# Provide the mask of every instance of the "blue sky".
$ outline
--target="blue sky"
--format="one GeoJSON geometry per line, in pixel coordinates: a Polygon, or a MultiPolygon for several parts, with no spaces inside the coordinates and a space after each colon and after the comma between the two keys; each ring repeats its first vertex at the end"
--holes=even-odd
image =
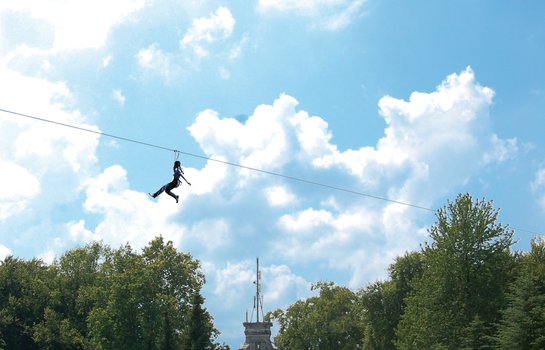
{"type": "MultiPolygon", "coordinates": [[[[501,210],[500,221],[516,228],[517,249],[527,249],[533,232],[545,232],[545,3],[538,1],[412,1],[338,0],[172,1],[168,0],[56,1],[7,0],[0,3],[0,108],[176,149],[437,210],[463,191],[493,201],[501,210]]],[[[97,239],[116,248],[127,242],[138,250],[159,233],[201,261],[208,280],[203,294],[223,340],[235,348],[242,342],[244,313],[252,307],[255,256],[261,257],[266,310],[284,307],[310,294],[310,283],[330,279],[357,289],[386,275],[386,269],[396,256],[417,248],[427,238],[426,229],[435,222],[433,212],[292,181],[183,155],[181,160],[191,185],[178,188],[181,205],[166,195],[152,201],[146,195],[171,179],[172,152],[38,122],[0,112],[0,256],[39,257],[48,263],[68,249],[97,239]]]]}

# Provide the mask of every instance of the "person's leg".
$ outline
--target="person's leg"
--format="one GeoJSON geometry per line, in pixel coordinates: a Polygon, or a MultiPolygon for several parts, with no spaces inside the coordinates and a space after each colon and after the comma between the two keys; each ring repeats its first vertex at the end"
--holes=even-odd
{"type": "Polygon", "coordinates": [[[169,183],[166,187],[165,192],[176,200],[177,204],[178,203],[178,199],[179,197],[175,194],[170,191],[178,186],[177,185],[176,183],[169,183]]]}
{"type": "Polygon", "coordinates": [[[154,198],[156,198],[157,197],[166,190],[167,190],[167,189],[170,184],[170,183],[168,184],[163,186],[156,192],[151,196],[154,198]]]}

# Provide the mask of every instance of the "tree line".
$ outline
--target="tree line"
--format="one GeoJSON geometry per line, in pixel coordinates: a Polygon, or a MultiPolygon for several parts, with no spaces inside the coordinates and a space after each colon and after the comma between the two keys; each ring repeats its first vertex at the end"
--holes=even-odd
{"type": "MultiPolygon", "coordinates": [[[[318,295],[294,303],[284,310],[279,309],[267,314],[267,319],[278,323],[280,329],[274,340],[278,350],[440,349],[545,349],[545,239],[533,238],[529,252],[513,252],[513,230],[498,222],[498,212],[491,201],[475,200],[468,194],[459,196],[436,213],[436,221],[428,230],[430,238],[419,250],[397,257],[388,270],[388,278],[355,291],[331,282],[318,282],[312,286],[318,295]]],[[[0,349],[99,349],[132,350],[171,349],[194,350],[228,350],[229,346],[215,342],[218,335],[211,316],[203,306],[202,287],[205,281],[199,262],[189,254],[176,251],[172,243],[158,237],[137,253],[128,244],[116,250],[97,242],[67,252],[52,264],[44,264],[40,259],[24,260],[10,256],[0,262],[0,349]]]]}
{"type": "Polygon", "coordinates": [[[513,230],[498,222],[498,212],[491,201],[475,200],[468,194],[462,194],[436,213],[436,221],[429,231],[430,240],[417,251],[397,257],[388,270],[388,279],[370,284],[357,291],[329,282],[322,282],[312,285],[319,295],[292,304],[285,310],[279,309],[267,315],[268,319],[277,322],[281,326],[274,342],[279,350],[434,349],[545,349],[545,240],[541,237],[532,239],[530,252],[512,252],[513,230]]]}
{"type": "Polygon", "coordinates": [[[205,280],[198,261],[189,254],[177,252],[172,243],[157,237],[138,254],[128,244],[116,250],[97,242],[68,251],[54,263],[47,265],[38,259],[24,260],[9,256],[0,263],[0,349],[76,349],[149,350],[154,349],[229,350],[228,346],[215,343],[218,332],[214,327],[212,317],[203,306],[204,300],[200,292],[205,280]]]}

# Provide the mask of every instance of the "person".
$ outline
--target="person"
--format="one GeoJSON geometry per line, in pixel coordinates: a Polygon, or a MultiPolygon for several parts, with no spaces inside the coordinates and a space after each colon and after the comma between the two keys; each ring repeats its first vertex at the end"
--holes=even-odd
{"type": "Polygon", "coordinates": [[[176,200],[178,204],[179,196],[171,192],[171,190],[178,187],[181,183],[180,177],[191,187],[191,183],[184,177],[184,173],[180,161],[174,161],[173,172],[174,170],[173,180],[169,183],[163,186],[156,192],[154,194],[148,193],[152,198],[158,197],[161,193],[165,192],[176,200]]]}

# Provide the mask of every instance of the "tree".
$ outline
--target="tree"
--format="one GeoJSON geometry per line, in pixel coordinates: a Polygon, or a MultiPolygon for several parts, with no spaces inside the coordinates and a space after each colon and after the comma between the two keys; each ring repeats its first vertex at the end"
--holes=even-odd
{"type": "Polygon", "coordinates": [[[0,263],[0,349],[124,349],[139,350],[180,349],[187,331],[195,349],[229,349],[212,343],[217,334],[209,314],[202,306],[203,301],[200,291],[204,283],[204,276],[200,270],[200,263],[188,254],[177,252],[172,243],[159,237],[148,244],[139,255],[128,244],[115,250],[97,243],[67,251],[59,260],[48,266],[37,260],[26,261],[9,257],[0,263]]]}
{"type": "MultiPolygon", "coordinates": [[[[193,298],[200,295],[200,291],[205,281],[204,276],[200,271],[200,265],[198,261],[193,259],[190,254],[177,252],[171,241],[165,243],[162,237],[158,237],[143,249],[144,273],[147,286],[146,290],[147,294],[146,298],[149,302],[144,305],[145,313],[145,319],[147,338],[160,349],[165,349],[171,346],[179,346],[182,340],[189,321],[187,316],[192,307],[193,298]]],[[[212,327],[211,318],[207,320],[209,327],[212,327]]]]}
{"type": "Polygon", "coordinates": [[[51,276],[50,272],[41,260],[34,259],[26,261],[9,256],[0,263],[0,334],[2,338],[0,342],[7,349],[39,349],[33,339],[33,325],[42,320],[44,316],[43,311],[48,302],[49,296],[49,284],[51,276]]]}
{"type": "Polygon", "coordinates": [[[336,286],[332,283],[322,283],[313,284],[312,290],[319,290],[319,296],[309,298],[303,301],[298,301],[285,311],[279,309],[267,315],[272,319],[279,322],[280,326],[279,334],[275,338],[275,343],[278,348],[284,350],[328,350],[332,349],[341,350],[354,350],[362,348],[362,334],[363,326],[356,307],[357,295],[346,287],[336,286]]]}
{"type": "Polygon", "coordinates": [[[509,303],[503,313],[497,336],[497,344],[500,349],[545,349],[545,239],[532,239],[530,252],[522,256],[519,265],[519,272],[509,291],[508,298],[509,303]]]}
{"type": "MultiPolygon", "coordinates": [[[[89,337],[93,348],[104,349],[180,349],[190,321],[189,315],[192,308],[192,298],[199,295],[204,282],[204,276],[200,270],[199,262],[193,259],[189,254],[177,252],[172,242],[165,242],[161,236],[152,241],[138,254],[128,245],[112,252],[110,257],[106,257],[100,271],[107,281],[100,294],[103,301],[91,309],[88,318],[89,337]]],[[[202,319],[201,327],[213,329],[212,319],[202,319]]],[[[211,334],[207,341],[212,342],[211,334]]]]}
{"type": "Polygon", "coordinates": [[[33,336],[34,340],[43,348],[68,349],[83,349],[87,341],[87,318],[93,307],[99,303],[98,296],[100,273],[100,262],[108,249],[97,243],[93,243],[86,246],[68,251],[49,267],[52,273],[51,280],[49,281],[50,289],[48,305],[43,312],[44,317],[43,321],[35,324],[33,336]]]}
{"type": "Polygon", "coordinates": [[[395,330],[400,320],[405,307],[405,298],[413,291],[412,282],[421,276],[423,268],[422,255],[416,252],[412,252],[396,259],[389,269],[390,280],[382,282],[376,282],[370,285],[364,290],[360,291],[360,295],[364,317],[365,328],[364,337],[365,349],[395,349],[394,339],[395,337],[395,330]]]}
{"type": "Polygon", "coordinates": [[[212,340],[217,332],[212,324],[210,314],[203,307],[204,299],[199,293],[192,296],[191,307],[188,313],[186,327],[183,342],[183,349],[190,350],[211,350],[215,348],[212,340]]]}
{"type": "Polygon", "coordinates": [[[422,253],[425,268],[421,278],[414,283],[415,292],[407,298],[407,306],[396,331],[397,340],[396,345],[401,349],[430,349],[434,348],[459,349],[464,346],[464,335],[469,330],[482,332],[477,335],[483,339],[488,339],[496,332],[493,326],[500,320],[500,312],[506,304],[506,290],[512,275],[513,258],[510,252],[513,232],[509,228],[497,223],[498,211],[493,208],[492,202],[473,200],[469,194],[458,196],[456,200],[437,212],[437,221],[430,229],[431,245],[424,245],[422,253]]]}

